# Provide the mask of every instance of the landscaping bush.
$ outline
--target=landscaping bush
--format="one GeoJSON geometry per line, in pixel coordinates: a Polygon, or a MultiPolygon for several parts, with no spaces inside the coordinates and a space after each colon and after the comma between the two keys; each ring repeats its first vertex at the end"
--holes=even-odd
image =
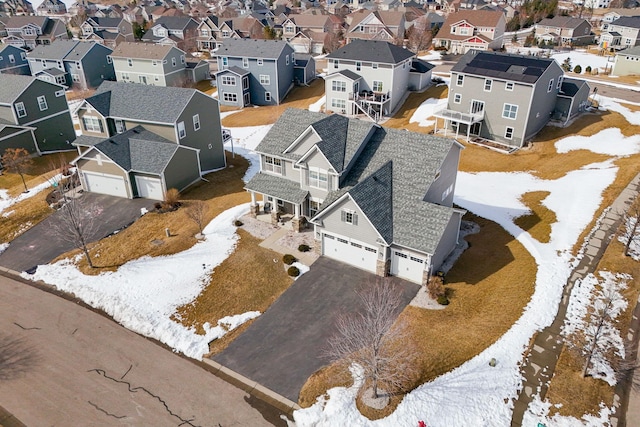
{"type": "Polygon", "coordinates": [[[430,297],[434,299],[439,299],[440,297],[445,295],[446,291],[443,278],[438,276],[431,276],[427,284],[427,289],[430,297]]]}
{"type": "Polygon", "coordinates": [[[585,73],[590,74],[592,73],[592,69],[591,66],[587,66],[585,69],[585,73]]]}
{"type": "Polygon", "coordinates": [[[582,70],[581,66],[580,65],[576,65],[573,69],[573,72],[577,74],[581,74],[582,70]]]}
{"type": "Polygon", "coordinates": [[[166,206],[166,207],[175,209],[179,207],[180,205],[180,194],[178,190],[174,188],[171,188],[166,191],[165,198],[164,202],[166,206]]]}
{"type": "Polygon", "coordinates": [[[442,295],[437,298],[437,300],[438,304],[443,305],[445,306],[449,304],[449,301],[446,295],[442,295]]]}
{"type": "Polygon", "coordinates": [[[294,266],[288,267],[287,274],[292,277],[296,277],[300,275],[300,272],[298,268],[294,266]]]}
{"type": "Polygon", "coordinates": [[[239,227],[243,225],[243,222],[241,220],[237,219],[234,221],[234,225],[237,227],[239,227]]]}
{"type": "Polygon", "coordinates": [[[308,245],[304,244],[300,244],[298,247],[298,251],[303,252],[309,252],[311,249],[308,245]]]}
{"type": "Polygon", "coordinates": [[[297,261],[297,260],[294,255],[289,254],[285,254],[283,257],[283,262],[288,265],[290,265],[297,261]]]}

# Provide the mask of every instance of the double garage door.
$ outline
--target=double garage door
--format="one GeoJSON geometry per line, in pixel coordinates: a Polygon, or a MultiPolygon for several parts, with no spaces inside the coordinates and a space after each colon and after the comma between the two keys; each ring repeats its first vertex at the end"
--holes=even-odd
{"type": "Polygon", "coordinates": [[[391,275],[399,277],[415,283],[421,284],[425,267],[426,260],[422,258],[414,256],[413,254],[407,253],[396,249],[392,249],[391,272],[390,270],[391,275]]]}
{"type": "Polygon", "coordinates": [[[116,175],[112,175],[93,172],[85,172],[83,174],[85,182],[87,186],[86,191],[90,192],[126,198],[128,197],[126,183],[123,177],[116,175]]]}
{"type": "Polygon", "coordinates": [[[376,273],[377,249],[366,245],[354,240],[329,234],[323,233],[323,255],[354,266],[373,273],[376,273]]]}

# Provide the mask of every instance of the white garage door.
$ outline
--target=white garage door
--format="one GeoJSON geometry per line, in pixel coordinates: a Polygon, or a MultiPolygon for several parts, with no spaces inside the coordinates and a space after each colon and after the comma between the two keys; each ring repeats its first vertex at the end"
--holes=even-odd
{"type": "Polygon", "coordinates": [[[416,257],[410,254],[396,250],[392,250],[391,274],[410,281],[420,284],[422,283],[423,273],[425,266],[425,260],[422,258],[416,257]]]}
{"type": "Polygon", "coordinates": [[[377,250],[373,248],[356,241],[328,234],[323,234],[323,254],[329,257],[365,270],[375,273],[376,271],[377,250]]]}
{"type": "Polygon", "coordinates": [[[157,200],[164,200],[164,193],[163,193],[161,180],[158,178],[154,178],[142,176],[136,176],[135,179],[138,192],[138,195],[143,198],[147,198],[157,200]]]}
{"type": "Polygon", "coordinates": [[[92,172],[83,172],[85,182],[87,186],[86,191],[96,193],[128,198],[126,187],[126,184],[123,177],[115,175],[111,175],[92,172]]]}

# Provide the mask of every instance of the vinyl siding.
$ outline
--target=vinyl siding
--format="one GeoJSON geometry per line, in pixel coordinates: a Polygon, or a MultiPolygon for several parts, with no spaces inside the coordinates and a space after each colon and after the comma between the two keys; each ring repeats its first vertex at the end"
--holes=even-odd
{"type": "Polygon", "coordinates": [[[640,75],[640,57],[636,56],[629,56],[622,53],[618,53],[620,54],[616,55],[615,62],[613,68],[612,75],[618,76],[635,75],[640,75]]]}
{"type": "Polygon", "coordinates": [[[290,151],[292,154],[296,154],[301,156],[305,154],[317,143],[321,141],[317,134],[313,131],[309,131],[305,137],[297,143],[295,147],[290,151]]]}
{"type": "Polygon", "coordinates": [[[554,111],[558,90],[556,90],[558,78],[563,75],[563,71],[557,63],[553,62],[551,66],[545,71],[539,79],[535,87],[535,91],[529,113],[529,120],[527,124],[525,141],[531,138],[545,126],[549,120],[553,111],[554,111]],[[553,87],[551,92],[547,92],[548,84],[551,79],[553,79],[553,87]]]}
{"type": "Polygon", "coordinates": [[[31,131],[23,131],[20,129],[6,127],[0,133],[0,153],[4,153],[4,150],[11,148],[23,148],[31,153],[35,153],[37,152],[31,131]]]}
{"type": "Polygon", "coordinates": [[[192,150],[182,148],[177,150],[173,157],[167,166],[164,173],[165,181],[167,189],[171,188],[175,188],[181,191],[194,182],[199,179],[199,175],[197,165],[197,154],[192,150]]]}
{"type": "Polygon", "coordinates": [[[90,112],[83,108],[83,109],[78,110],[78,116],[82,133],[83,135],[99,137],[104,137],[106,138],[110,136],[106,121],[98,112],[94,110],[90,112]],[[83,122],[83,116],[91,117],[95,117],[101,119],[103,132],[92,132],[85,129],[83,122]]]}
{"type": "Polygon", "coordinates": [[[322,218],[322,226],[317,226],[316,230],[323,231],[352,238],[375,247],[379,246],[376,241],[379,237],[377,231],[374,229],[365,216],[351,199],[347,198],[340,202],[335,204],[322,218]],[[341,220],[341,213],[343,209],[354,211],[357,215],[357,225],[349,224],[341,220]]]}
{"type": "Polygon", "coordinates": [[[429,188],[423,200],[428,202],[451,207],[453,204],[453,199],[455,191],[452,191],[450,193],[445,199],[441,199],[444,192],[452,185],[454,190],[457,176],[459,159],[461,148],[457,145],[453,143],[452,147],[444,160],[440,170],[440,177],[434,181],[429,188]]]}
{"type": "Polygon", "coordinates": [[[438,270],[446,258],[453,250],[457,244],[460,219],[461,214],[453,213],[447,225],[440,241],[433,256],[432,261],[433,270],[434,272],[438,270]]]}
{"type": "Polygon", "coordinates": [[[115,80],[115,72],[112,63],[107,63],[107,57],[111,52],[111,50],[101,45],[96,44],[82,59],[82,70],[85,77],[87,88],[94,88],[100,85],[105,80],[115,80]]]}
{"type": "Polygon", "coordinates": [[[68,112],[32,124],[32,126],[37,128],[34,132],[40,151],[44,152],[48,151],[71,150],[75,149],[71,144],[76,138],[75,130],[72,123],[70,113],[68,112]]]}
{"type": "Polygon", "coordinates": [[[174,126],[172,125],[152,124],[125,120],[125,125],[127,130],[131,129],[139,125],[143,126],[147,130],[165,138],[171,141],[176,142],[176,131],[174,126]]]}

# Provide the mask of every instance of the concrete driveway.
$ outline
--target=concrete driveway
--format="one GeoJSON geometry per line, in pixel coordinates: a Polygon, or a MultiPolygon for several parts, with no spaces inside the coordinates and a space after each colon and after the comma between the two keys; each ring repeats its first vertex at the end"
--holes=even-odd
{"type": "MultiPolygon", "coordinates": [[[[312,266],[310,271],[299,278],[281,297],[223,352],[213,357],[219,363],[255,381],[292,401],[297,402],[300,390],[310,375],[328,363],[321,355],[327,341],[335,332],[335,319],[340,314],[361,310],[360,300],[355,291],[377,279],[376,275],[321,256],[312,266]]],[[[418,285],[395,278],[390,278],[402,290],[404,306],[410,302],[419,289],[418,285]]]]}
{"type": "MultiPolygon", "coordinates": [[[[44,220],[13,240],[8,247],[0,256],[0,266],[17,271],[27,271],[41,264],[46,264],[58,256],[70,250],[75,249],[72,244],[64,240],[53,231],[51,224],[55,222],[60,212],[55,212],[44,220]]],[[[140,209],[144,207],[151,210],[155,201],[147,199],[125,199],[111,196],[92,193],[84,193],[82,197],[95,207],[97,230],[90,240],[95,242],[130,224],[140,217],[140,209]]]]}

